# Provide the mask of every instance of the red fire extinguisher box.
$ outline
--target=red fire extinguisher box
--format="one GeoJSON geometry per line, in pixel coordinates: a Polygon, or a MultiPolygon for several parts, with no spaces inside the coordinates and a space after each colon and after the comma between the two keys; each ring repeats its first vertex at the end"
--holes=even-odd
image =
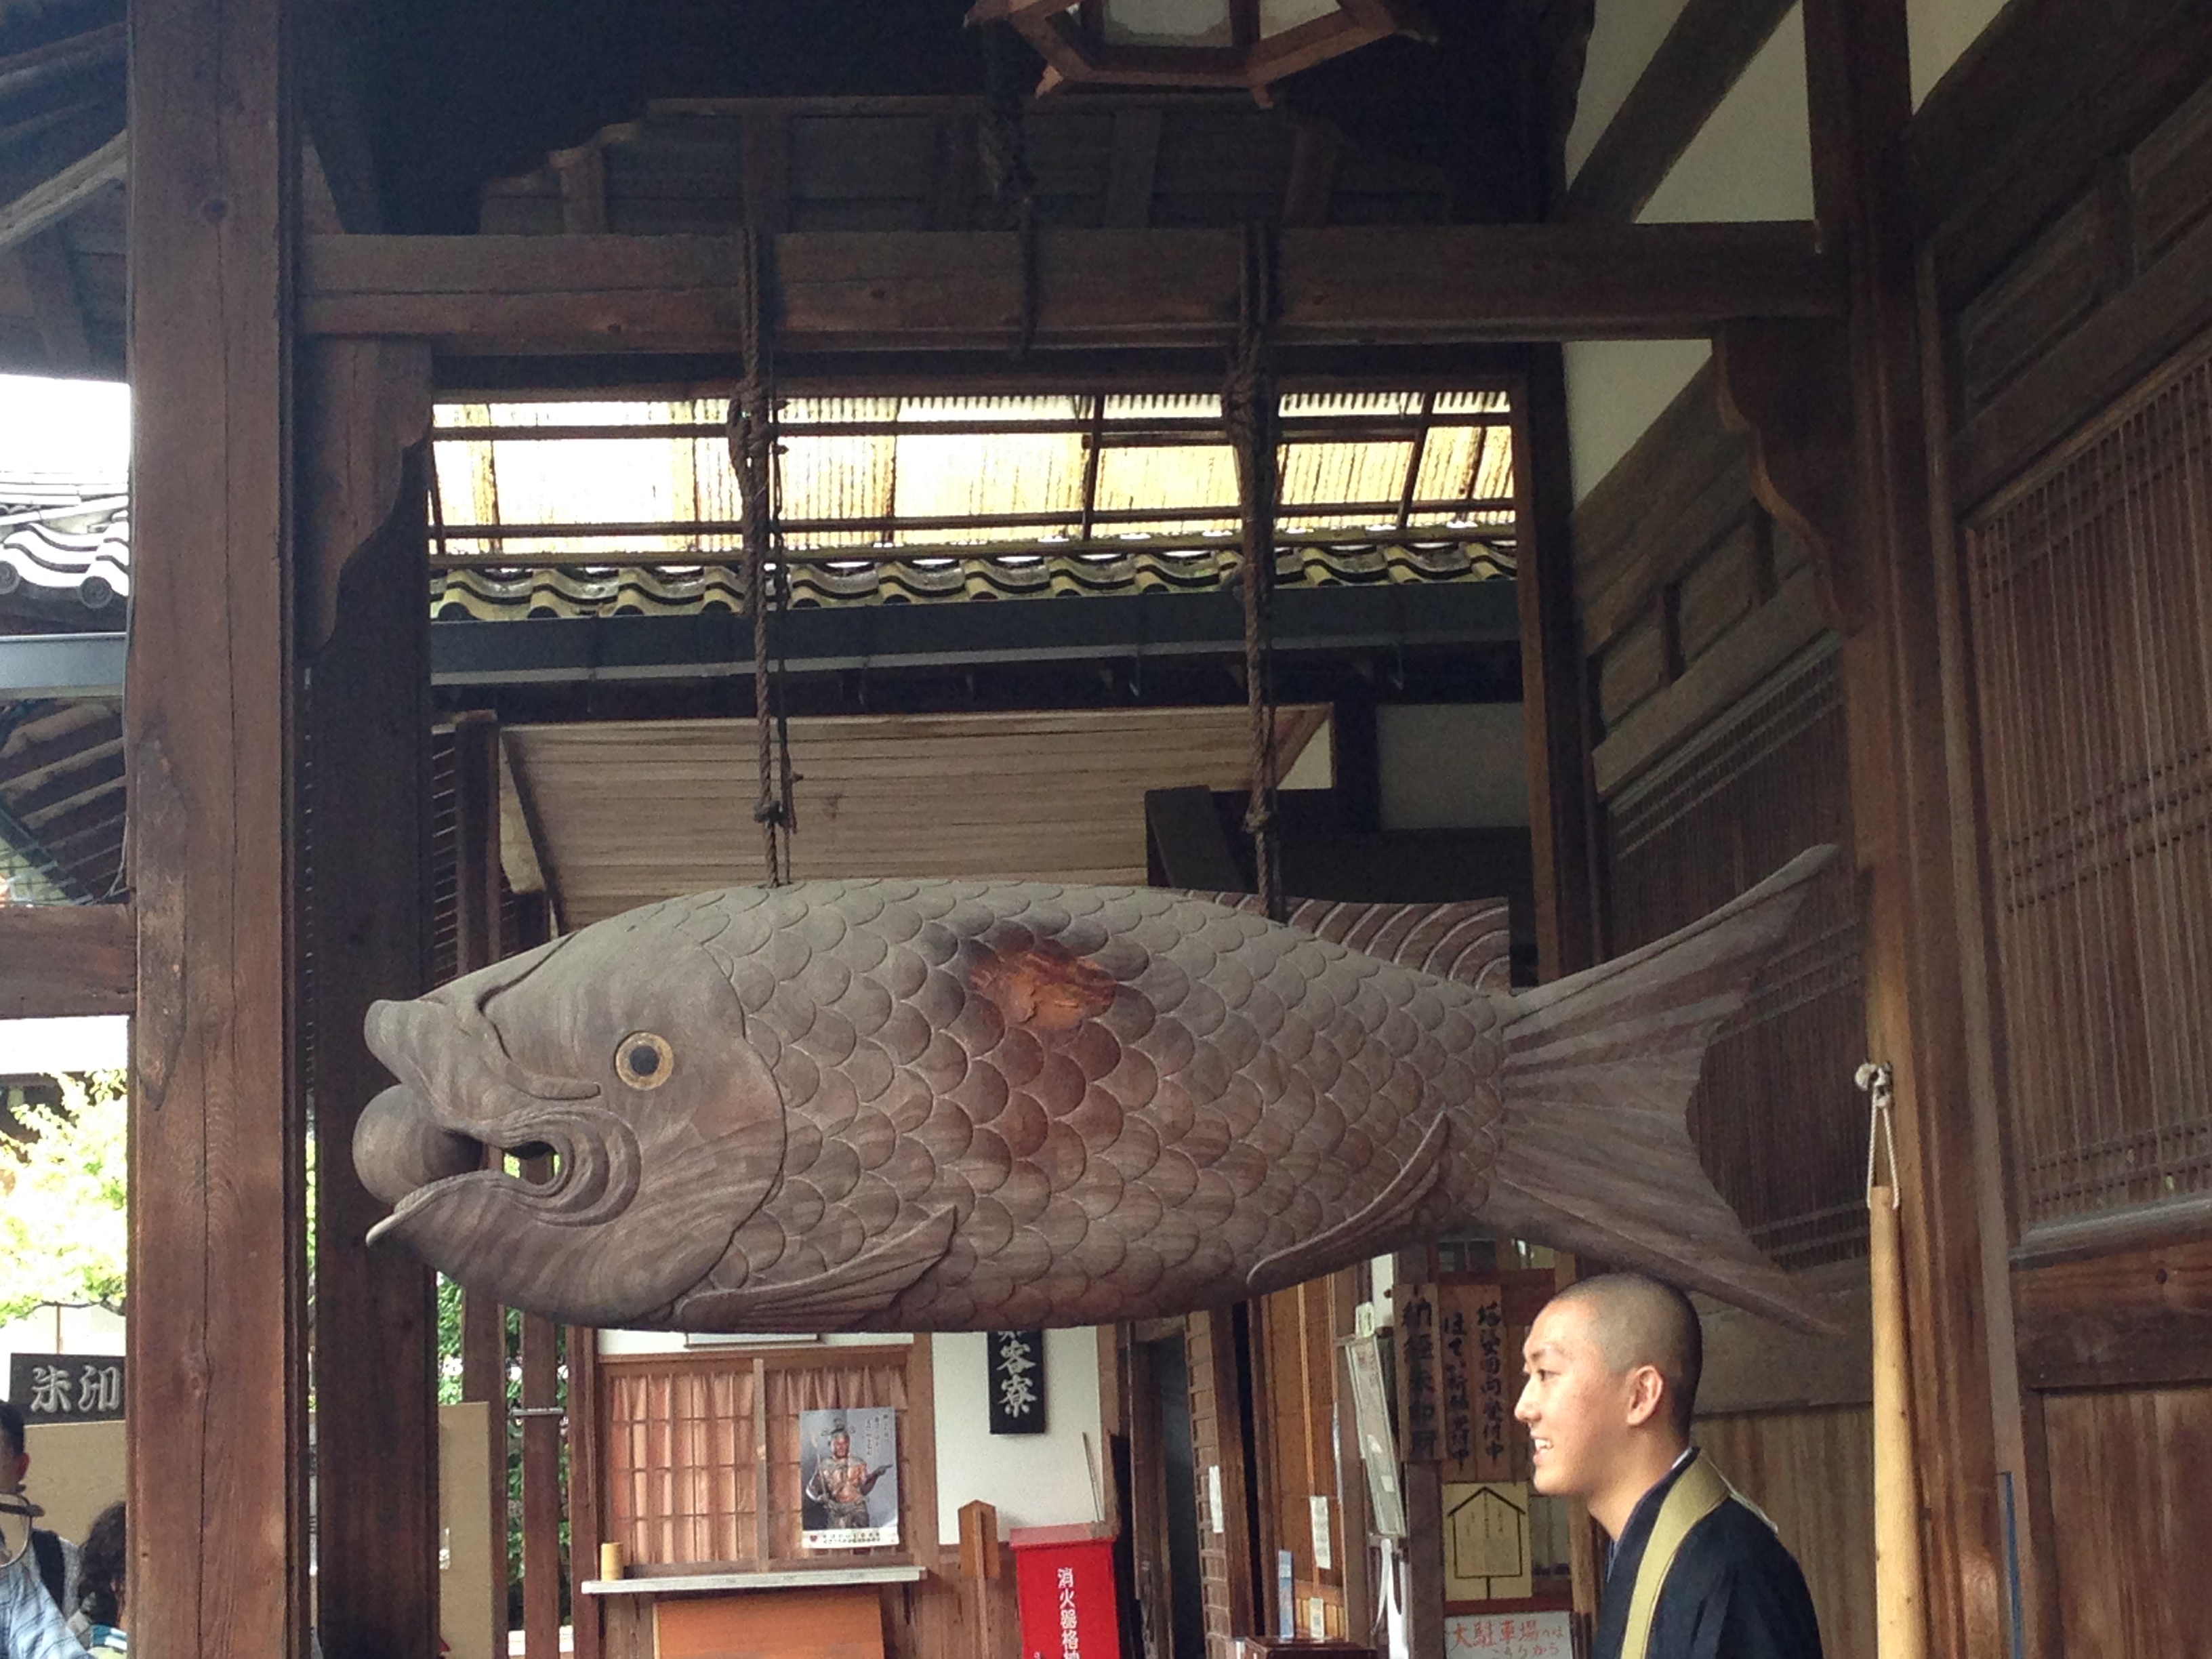
{"type": "Polygon", "coordinates": [[[1022,1659],[1119,1659],[1121,1650],[1114,1559],[1115,1532],[1098,1524],[1011,1528],[1006,1538],[1016,1556],[1022,1659]]]}

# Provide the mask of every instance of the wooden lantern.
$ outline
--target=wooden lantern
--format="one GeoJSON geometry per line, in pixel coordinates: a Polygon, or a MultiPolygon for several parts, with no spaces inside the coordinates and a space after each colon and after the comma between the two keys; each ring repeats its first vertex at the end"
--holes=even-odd
{"type": "Polygon", "coordinates": [[[1005,21],[1034,43],[1048,65],[1037,90],[1040,95],[1071,83],[1244,88],[1265,102],[1271,83],[1313,64],[1395,33],[1434,38],[1417,0],[977,0],[966,18],[970,25],[1005,21]]]}

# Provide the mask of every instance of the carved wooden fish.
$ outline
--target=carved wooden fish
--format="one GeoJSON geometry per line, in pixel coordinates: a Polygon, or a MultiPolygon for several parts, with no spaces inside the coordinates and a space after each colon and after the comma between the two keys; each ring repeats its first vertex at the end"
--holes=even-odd
{"type": "Polygon", "coordinates": [[[1753,1247],[1704,1175],[1682,1119],[1707,1044],[1784,933],[1825,848],[1670,939],[1571,979],[1518,995],[1504,988],[1503,907],[1303,906],[1282,926],[1232,896],[1020,883],[837,881],[730,890],[645,907],[369,1016],[368,1042],[400,1080],[363,1114],[355,1153],[364,1182],[397,1208],[375,1231],[500,1301],[582,1325],[725,1330],[945,1330],[1090,1323],[1171,1314],[1268,1291],[1411,1243],[1479,1231],[1545,1242],[1651,1271],[1799,1324],[1821,1316],[1753,1247]],[[483,1167],[485,1146],[554,1154],[543,1182],[483,1167]]]}

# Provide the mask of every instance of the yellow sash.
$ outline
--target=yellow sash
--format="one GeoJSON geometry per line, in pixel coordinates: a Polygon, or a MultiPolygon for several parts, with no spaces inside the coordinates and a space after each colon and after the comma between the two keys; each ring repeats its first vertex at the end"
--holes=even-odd
{"type": "Polygon", "coordinates": [[[1650,1634],[1659,1598],[1675,1558],[1686,1536],[1698,1523],[1735,1495],[1730,1486],[1701,1452],[1685,1468],[1666,1494],[1640,1560],[1620,1650],[1620,1659],[1647,1659],[1650,1634]]]}

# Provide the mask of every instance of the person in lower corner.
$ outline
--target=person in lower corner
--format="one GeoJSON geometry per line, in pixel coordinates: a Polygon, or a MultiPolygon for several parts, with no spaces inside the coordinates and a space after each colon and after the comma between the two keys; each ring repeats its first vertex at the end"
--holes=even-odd
{"type": "Polygon", "coordinates": [[[1547,1304],[1532,1327],[1523,1352],[1528,1379],[1515,1411],[1533,1437],[1534,1490],[1548,1496],[1581,1499],[1613,1540],[1591,1659],[1821,1659],[1816,1615],[1800,1568],[1765,1516],[1733,1490],[1689,1438],[1703,1351],[1696,1309],[1680,1291],[1638,1273],[1605,1273],[1571,1285],[1547,1304]]]}
{"type": "Polygon", "coordinates": [[[127,1541],[125,1504],[119,1502],[112,1504],[94,1520],[81,1547],[81,1604],[86,1627],[82,1638],[91,1652],[128,1652],[125,1589],[127,1566],[127,1541]]]}
{"type": "Polygon", "coordinates": [[[24,1419],[17,1407],[0,1401],[0,1510],[5,1510],[5,1524],[0,1524],[0,1659],[77,1659],[82,1651],[65,1622],[61,1605],[74,1591],[77,1566],[76,1550],[31,1524],[41,1511],[23,1495],[23,1482],[29,1468],[24,1419]]]}

